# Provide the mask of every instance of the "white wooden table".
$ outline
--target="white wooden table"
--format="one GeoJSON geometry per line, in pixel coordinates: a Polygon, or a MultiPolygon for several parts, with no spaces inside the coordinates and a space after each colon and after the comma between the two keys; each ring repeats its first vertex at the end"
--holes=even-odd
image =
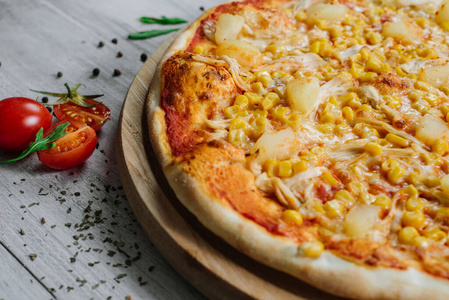
{"type": "MultiPolygon", "coordinates": [[[[13,165],[0,165],[0,299],[125,299],[128,295],[135,299],[202,299],[202,295],[192,287],[166,263],[136,222],[128,204],[119,177],[116,161],[116,133],[121,106],[132,80],[143,64],[140,57],[143,52],[150,56],[169,35],[146,40],[128,40],[127,35],[132,32],[156,29],[167,29],[181,27],[143,24],[138,21],[141,16],[184,18],[192,23],[202,12],[200,8],[208,9],[222,0],[94,0],[42,0],[30,1],[0,0],[0,99],[16,96],[21,96],[35,99],[43,97],[28,90],[64,91],[64,83],[86,85],[78,91],[87,94],[104,93],[102,100],[112,111],[111,119],[102,129],[98,138],[99,146],[88,162],[71,170],[56,171],[43,166],[35,154],[13,165]],[[94,68],[100,68],[99,76],[91,76],[94,68]],[[121,70],[121,76],[112,77],[114,69],[121,70]],[[97,47],[100,41],[104,41],[104,47],[97,47]],[[62,78],[57,78],[58,71],[63,73],[62,78]],[[117,57],[117,52],[123,52],[123,57],[117,57]],[[116,38],[117,44],[111,43],[116,38]]],[[[0,159],[13,158],[10,154],[0,153],[0,159]]]]}

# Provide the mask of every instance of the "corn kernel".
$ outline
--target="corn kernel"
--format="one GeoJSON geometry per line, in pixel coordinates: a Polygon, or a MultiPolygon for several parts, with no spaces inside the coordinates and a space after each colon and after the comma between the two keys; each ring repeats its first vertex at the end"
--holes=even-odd
{"type": "Polygon", "coordinates": [[[443,219],[448,219],[449,217],[449,207],[442,207],[437,210],[436,218],[440,220],[443,219]]]}
{"type": "Polygon", "coordinates": [[[234,105],[235,105],[239,106],[241,110],[245,110],[248,107],[249,101],[247,97],[243,95],[239,95],[235,97],[234,105]]]}
{"type": "Polygon", "coordinates": [[[280,161],[278,165],[278,173],[279,177],[290,177],[292,174],[292,163],[288,160],[283,160],[285,161],[280,161]]]}
{"type": "Polygon", "coordinates": [[[334,199],[325,203],[323,206],[323,208],[328,216],[331,218],[333,218],[338,217],[342,215],[344,211],[344,207],[343,206],[339,201],[334,199]]]}
{"type": "Polygon", "coordinates": [[[278,106],[272,111],[272,114],[273,118],[277,119],[284,122],[287,120],[287,115],[290,111],[290,109],[286,107],[278,106]]]}
{"type": "Polygon", "coordinates": [[[385,137],[385,139],[393,144],[394,144],[401,147],[408,147],[410,144],[411,143],[407,140],[397,135],[392,133],[388,133],[385,137]]]}
{"type": "Polygon", "coordinates": [[[404,227],[409,226],[417,228],[421,228],[425,223],[426,219],[422,211],[418,210],[413,210],[415,211],[407,211],[403,213],[401,221],[404,227]]]}
{"type": "Polygon", "coordinates": [[[270,110],[274,105],[273,101],[272,101],[269,99],[265,97],[259,105],[259,108],[266,111],[270,110]]]}
{"type": "Polygon", "coordinates": [[[326,172],[321,175],[321,179],[328,184],[334,187],[339,185],[340,184],[339,180],[336,179],[331,173],[327,172],[326,172]]]}
{"type": "Polygon", "coordinates": [[[355,198],[346,190],[340,190],[335,193],[334,198],[335,199],[345,202],[354,202],[355,200],[355,198]]]}
{"type": "Polygon", "coordinates": [[[344,39],[343,39],[340,38],[335,41],[334,42],[334,46],[338,49],[346,49],[348,45],[347,46],[347,41],[344,39]]]}
{"type": "Polygon", "coordinates": [[[378,206],[379,206],[386,209],[391,206],[391,201],[390,197],[382,195],[380,195],[376,197],[374,202],[371,204],[378,206]]]}
{"type": "Polygon", "coordinates": [[[428,19],[424,18],[417,18],[415,21],[417,25],[424,29],[428,27],[430,23],[428,19]]]}
{"type": "Polygon", "coordinates": [[[399,108],[402,104],[399,98],[395,96],[387,95],[386,94],[383,98],[383,99],[387,104],[389,106],[393,108],[399,108]]]}
{"type": "Polygon", "coordinates": [[[243,73],[242,76],[243,79],[248,82],[251,82],[256,80],[256,76],[253,73],[249,72],[245,72],[247,73],[243,73]]]}
{"type": "Polygon", "coordinates": [[[243,129],[236,129],[234,130],[230,130],[228,134],[228,138],[231,144],[241,147],[245,147],[249,140],[248,136],[245,133],[243,129]]]}
{"type": "Polygon", "coordinates": [[[366,82],[372,82],[376,79],[378,75],[376,73],[372,72],[367,72],[362,75],[361,75],[359,79],[360,79],[360,81],[365,83],[366,82]]]}
{"type": "Polygon", "coordinates": [[[374,142],[367,142],[369,143],[365,144],[364,148],[366,152],[373,156],[378,156],[382,154],[382,147],[378,144],[374,142]]]}
{"type": "Polygon", "coordinates": [[[376,57],[377,56],[371,55],[369,59],[367,61],[365,65],[367,69],[367,70],[377,72],[375,73],[380,73],[381,71],[382,65],[381,61],[376,57]]]}
{"type": "Polygon", "coordinates": [[[263,171],[266,172],[268,177],[274,177],[277,175],[278,161],[272,159],[268,159],[263,165],[263,171]]]}
{"type": "Polygon", "coordinates": [[[237,113],[240,112],[240,107],[236,105],[232,106],[231,106],[224,109],[224,112],[223,112],[226,118],[230,119],[234,118],[237,113]]]}
{"type": "Polygon", "coordinates": [[[411,245],[419,247],[426,247],[430,244],[429,243],[427,238],[422,236],[418,236],[418,237],[413,238],[411,245]]]}
{"type": "Polygon", "coordinates": [[[441,179],[438,177],[428,177],[424,179],[424,183],[427,187],[431,188],[439,186],[441,183],[441,179]]]}
{"type": "Polygon", "coordinates": [[[263,97],[255,93],[251,92],[245,92],[245,94],[244,94],[248,99],[250,104],[256,105],[260,103],[263,98],[263,97]]]}
{"type": "Polygon", "coordinates": [[[404,189],[404,190],[410,198],[414,198],[419,197],[419,192],[413,184],[411,184],[405,188],[404,189]]]}
{"type": "Polygon", "coordinates": [[[367,42],[372,45],[375,45],[381,42],[382,41],[382,37],[380,33],[372,32],[372,31],[368,33],[367,33],[365,37],[367,42]]]}
{"type": "Polygon", "coordinates": [[[280,103],[280,99],[279,95],[273,92],[270,92],[266,94],[265,97],[266,98],[272,101],[274,105],[278,105],[280,103]]]}
{"type": "Polygon", "coordinates": [[[369,59],[370,55],[370,51],[365,47],[363,48],[359,51],[359,52],[361,56],[361,61],[367,61],[369,59]]]}
{"type": "Polygon", "coordinates": [[[444,85],[440,87],[440,90],[447,96],[449,96],[449,86],[445,85],[444,85]]]}
{"type": "Polygon", "coordinates": [[[267,74],[265,76],[265,74],[261,76],[260,77],[259,79],[260,81],[263,85],[264,87],[268,87],[272,85],[274,82],[271,76],[267,74]]]}
{"type": "Polygon", "coordinates": [[[235,119],[231,121],[229,128],[229,130],[234,130],[241,129],[245,130],[249,128],[250,127],[248,123],[245,121],[241,119],[235,119]]]}
{"type": "Polygon", "coordinates": [[[302,160],[295,160],[292,165],[293,169],[294,172],[297,173],[305,171],[308,169],[308,165],[306,161],[302,160]]]}
{"type": "Polygon", "coordinates": [[[405,244],[411,245],[413,243],[413,239],[419,236],[419,234],[415,227],[405,227],[401,229],[398,235],[398,239],[400,243],[405,244]]]}
{"type": "Polygon", "coordinates": [[[395,69],[396,73],[400,76],[403,77],[407,75],[407,73],[401,68],[403,67],[397,66],[395,69]]]}
{"type": "Polygon", "coordinates": [[[204,54],[205,50],[203,46],[199,45],[198,45],[194,47],[193,52],[193,53],[198,54],[204,54]]]}
{"type": "Polygon", "coordinates": [[[427,83],[422,81],[416,81],[414,84],[414,88],[424,91],[430,92],[429,91],[431,90],[431,86],[427,83]]]}
{"type": "Polygon", "coordinates": [[[359,100],[359,98],[356,93],[352,92],[341,96],[338,98],[342,105],[344,105],[351,101],[352,100],[359,100]]]}
{"type": "Polygon", "coordinates": [[[410,198],[406,201],[405,206],[407,211],[414,211],[419,210],[423,207],[423,203],[422,202],[419,198],[413,197],[411,198],[410,198]]]}
{"type": "Polygon", "coordinates": [[[334,25],[329,28],[329,34],[332,39],[334,39],[342,36],[343,34],[343,30],[342,26],[338,25],[334,25]]]}
{"type": "Polygon", "coordinates": [[[398,166],[389,171],[387,177],[389,181],[395,184],[396,184],[402,179],[405,174],[405,170],[402,167],[398,166]]]}
{"type": "Polygon", "coordinates": [[[365,189],[362,183],[358,182],[351,182],[348,184],[348,188],[351,193],[356,196],[357,196],[362,192],[365,190],[365,189]]]}
{"type": "Polygon", "coordinates": [[[324,250],[324,246],[323,243],[317,240],[313,241],[309,241],[302,244],[300,248],[302,254],[307,257],[315,258],[319,257],[324,250]]]}
{"type": "Polygon", "coordinates": [[[364,73],[364,67],[361,65],[357,63],[356,63],[349,69],[349,73],[354,77],[352,78],[359,79],[364,73]]]}
{"type": "Polygon", "coordinates": [[[398,164],[394,159],[389,158],[381,164],[381,166],[382,170],[388,172],[392,170],[399,165],[398,164]]]}
{"type": "Polygon", "coordinates": [[[295,15],[295,19],[298,21],[303,22],[306,20],[307,20],[307,15],[305,11],[302,10],[300,11],[295,15]]]}
{"type": "Polygon", "coordinates": [[[300,212],[295,210],[289,209],[283,211],[281,217],[283,221],[289,224],[294,224],[300,226],[301,226],[303,222],[303,218],[300,212]]]}
{"type": "Polygon", "coordinates": [[[255,92],[256,93],[260,94],[264,94],[265,92],[265,90],[263,84],[260,82],[256,82],[251,85],[251,90],[255,92]]]}
{"type": "Polygon", "coordinates": [[[446,140],[442,139],[437,139],[432,145],[432,151],[440,155],[444,155],[449,152],[449,144],[446,140]]]}
{"type": "Polygon", "coordinates": [[[430,230],[424,232],[424,234],[427,238],[438,241],[439,240],[441,240],[447,236],[447,234],[443,231],[437,228],[434,228],[430,230]]]}
{"type": "Polygon", "coordinates": [[[301,123],[302,119],[301,115],[297,112],[292,112],[287,118],[287,123],[292,129],[297,130],[299,127],[301,123]]]}

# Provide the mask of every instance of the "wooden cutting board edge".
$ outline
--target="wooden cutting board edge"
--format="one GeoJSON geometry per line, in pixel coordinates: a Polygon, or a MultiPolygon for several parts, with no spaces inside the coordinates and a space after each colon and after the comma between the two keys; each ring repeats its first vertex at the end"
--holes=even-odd
{"type": "Polygon", "coordinates": [[[125,98],[120,117],[117,136],[117,158],[120,177],[129,203],[140,225],[164,258],[190,283],[210,299],[330,299],[334,297],[281,272],[267,267],[247,257],[226,244],[203,227],[186,209],[181,206],[166,182],[159,164],[152,150],[149,142],[145,109],[146,98],[156,67],[165,51],[177,35],[164,42],[146,62],[134,79],[125,98]]]}

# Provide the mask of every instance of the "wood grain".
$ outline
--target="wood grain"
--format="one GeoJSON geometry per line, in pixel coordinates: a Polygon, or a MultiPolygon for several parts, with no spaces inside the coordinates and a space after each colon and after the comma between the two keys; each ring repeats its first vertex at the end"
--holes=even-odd
{"type": "Polygon", "coordinates": [[[150,145],[144,107],[146,96],[157,64],[169,43],[165,42],[146,63],[134,79],[124,103],[119,124],[118,161],[121,178],[127,197],[140,224],[162,254],[180,274],[207,296],[214,299],[250,298],[265,299],[333,299],[333,297],[310,286],[290,276],[262,265],[238,252],[206,229],[184,208],[180,204],[166,181],[150,145]]]}

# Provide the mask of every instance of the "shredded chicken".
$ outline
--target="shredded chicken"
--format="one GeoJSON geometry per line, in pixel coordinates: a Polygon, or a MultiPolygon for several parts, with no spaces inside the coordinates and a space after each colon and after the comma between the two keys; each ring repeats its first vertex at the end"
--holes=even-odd
{"type": "Polygon", "coordinates": [[[373,119],[363,118],[357,118],[356,117],[355,122],[362,122],[364,123],[373,125],[395,134],[401,137],[411,141],[421,146],[425,145],[420,141],[411,135],[404,132],[396,129],[392,126],[391,125],[381,121],[373,119]]]}
{"type": "Polygon", "coordinates": [[[273,70],[277,70],[281,69],[285,71],[295,70],[300,69],[303,71],[310,70],[314,70],[326,63],[320,56],[314,53],[308,53],[295,56],[290,56],[268,62],[263,66],[253,70],[254,72],[259,71],[265,71],[272,72],[273,70]]]}

